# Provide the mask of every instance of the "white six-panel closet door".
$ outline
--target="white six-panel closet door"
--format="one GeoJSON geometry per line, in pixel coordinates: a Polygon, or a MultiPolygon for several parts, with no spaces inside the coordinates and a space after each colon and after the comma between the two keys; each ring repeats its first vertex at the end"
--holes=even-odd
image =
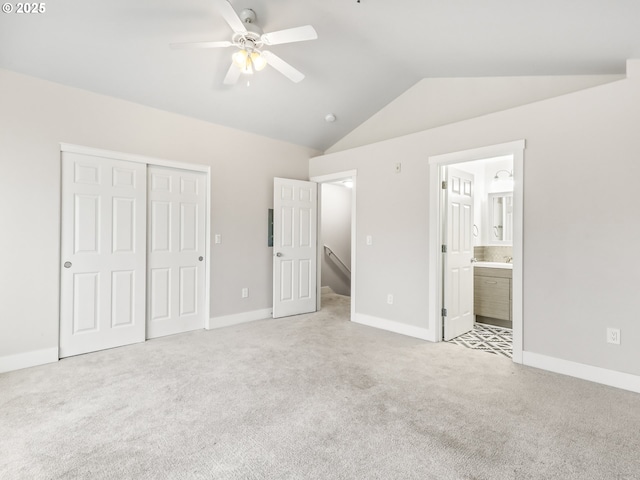
{"type": "Polygon", "coordinates": [[[146,192],[146,165],[81,154],[64,152],[62,156],[61,283],[60,357],[64,357],[144,341],[145,337],[145,270],[146,248],[145,224],[147,199],[146,192]]]}
{"type": "Polygon", "coordinates": [[[147,339],[204,328],[205,322],[205,249],[206,234],[205,230],[206,198],[205,174],[164,167],[148,166],[148,225],[147,290],[148,294],[147,315],[147,339]]]}

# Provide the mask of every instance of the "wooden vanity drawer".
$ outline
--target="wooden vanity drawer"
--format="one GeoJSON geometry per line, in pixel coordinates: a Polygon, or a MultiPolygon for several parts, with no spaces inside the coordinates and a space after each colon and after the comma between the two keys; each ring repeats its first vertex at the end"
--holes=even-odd
{"type": "Polygon", "coordinates": [[[474,278],[474,314],[504,320],[511,320],[511,308],[510,304],[511,290],[511,279],[498,277],[480,276],[475,275],[474,278]]]}

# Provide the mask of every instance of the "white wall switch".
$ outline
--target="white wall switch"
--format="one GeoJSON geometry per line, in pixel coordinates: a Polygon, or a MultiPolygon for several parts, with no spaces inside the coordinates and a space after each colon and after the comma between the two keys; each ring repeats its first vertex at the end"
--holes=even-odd
{"type": "Polygon", "coordinates": [[[620,330],[615,328],[607,328],[607,343],[616,344],[616,345],[620,345],[620,330]]]}
{"type": "Polygon", "coordinates": [[[371,246],[373,242],[372,237],[371,235],[367,235],[366,238],[366,245],[371,246]]]}
{"type": "Polygon", "coordinates": [[[395,173],[401,173],[401,163],[399,162],[395,164],[395,173]]]}
{"type": "Polygon", "coordinates": [[[214,239],[214,243],[217,244],[221,244],[221,235],[219,234],[215,234],[214,239]]]}
{"type": "Polygon", "coordinates": [[[389,305],[393,304],[394,299],[392,294],[388,294],[387,297],[387,302],[389,305]]]}
{"type": "Polygon", "coordinates": [[[246,298],[250,295],[249,294],[248,288],[243,288],[241,294],[242,298],[246,298]]]}

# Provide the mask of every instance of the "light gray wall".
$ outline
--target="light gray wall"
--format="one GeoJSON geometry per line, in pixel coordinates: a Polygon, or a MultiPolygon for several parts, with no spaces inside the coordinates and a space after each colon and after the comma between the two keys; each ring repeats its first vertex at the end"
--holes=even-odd
{"type": "Polygon", "coordinates": [[[0,89],[2,96],[0,111],[0,160],[2,167],[0,178],[0,217],[2,221],[0,246],[0,358],[57,347],[58,333],[60,185],[60,142],[173,160],[210,165],[212,169],[212,234],[222,234],[222,244],[212,246],[211,287],[211,313],[212,317],[271,308],[272,249],[267,246],[267,213],[273,202],[273,176],[308,179],[308,159],[314,152],[308,149],[222,127],[185,117],[6,71],[0,69],[0,89]],[[241,299],[241,287],[250,288],[250,298],[241,299]]]}
{"type": "Polygon", "coordinates": [[[310,162],[310,176],[323,175],[350,169],[358,170],[357,211],[356,312],[419,327],[434,328],[428,324],[428,277],[429,173],[429,156],[526,139],[524,167],[524,350],[575,362],[638,375],[640,371],[640,257],[637,253],[640,226],[634,180],[640,176],[640,156],[637,139],[640,117],[640,72],[631,78],[461,122],[346,151],[313,158],[310,162]],[[620,327],[622,341],[620,347],[605,343],[606,327],[620,327]],[[386,293],[395,293],[394,305],[385,305],[386,293]],[[402,173],[394,174],[394,163],[402,161],[402,173]],[[365,235],[373,235],[373,245],[365,246],[365,235]]]}
{"type": "MultiPolygon", "coordinates": [[[[322,243],[330,248],[347,266],[351,265],[351,203],[352,189],[343,186],[328,184],[321,184],[321,227],[322,243]]],[[[323,248],[322,255],[321,278],[321,285],[331,287],[333,291],[339,294],[350,296],[350,276],[346,274],[344,269],[336,261],[333,256],[329,258],[325,253],[323,248]]]]}
{"type": "Polygon", "coordinates": [[[622,79],[623,75],[582,75],[575,76],[486,77],[468,78],[426,78],[422,80],[360,125],[328,149],[325,153],[333,153],[421,131],[538,101],[622,79]]]}

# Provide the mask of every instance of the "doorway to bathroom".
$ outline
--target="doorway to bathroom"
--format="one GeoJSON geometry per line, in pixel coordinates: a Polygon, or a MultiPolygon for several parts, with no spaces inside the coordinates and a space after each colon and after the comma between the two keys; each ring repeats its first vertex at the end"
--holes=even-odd
{"type": "Polygon", "coordinates": [[[430,299],[435,307],[430,314],[435,326],[435,341],[448,341],[510,357],[521,364],[522,350],[522,186],[524,141],[519,141],[433,157],[429,158],[431,179],[430,220],[430,261],[438,267],[430,270],[430,299]]]}

